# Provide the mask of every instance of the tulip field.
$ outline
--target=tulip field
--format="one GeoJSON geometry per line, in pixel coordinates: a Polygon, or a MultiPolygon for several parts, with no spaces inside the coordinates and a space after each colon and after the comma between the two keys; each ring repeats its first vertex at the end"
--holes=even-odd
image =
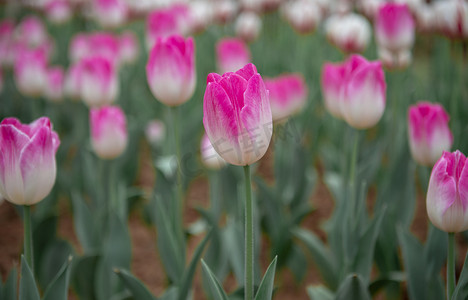
{"type": "Polygon", "coordinates": [[[0,300],[200,300],[279,300],[298,299],[327,300],[406,299],[415,300],[468,300],[468,18],[468,1],[460,0],[42,0],[28,1],[6,0],[0,6],[0,300]]]}

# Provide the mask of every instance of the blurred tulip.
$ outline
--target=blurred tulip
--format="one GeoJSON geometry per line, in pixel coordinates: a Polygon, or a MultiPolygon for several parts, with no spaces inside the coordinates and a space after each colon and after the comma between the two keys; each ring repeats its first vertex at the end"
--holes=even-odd
{"type": "Polygon", "coordinates": [[[50,100],[55,102],[59,101],[63,99],[64,74],[64,70],[60,67],[56,67],[49,69],[47,72],[47,84],[45,90],[45,97],[50,100]]]}
{"type": "Polygon", "coordinates": [[[439,30],[444,34],[451,38],[458,39],[468,39],[468,2],[461,0],[448,0],[446,1],[438,1],[434,3],[434,14],[436,18],[436,25],[439,30]]]}
{"type": "Polygon", "coordinates": [[[189,26],[189,33],[197,33],[201,32],[207,28],[208,26],[212,24],[214,17],[214,13],[213,4],[206,0],[194,0],[189,2],[190,14],[189,19],[190,17],[189,26]]]}
{"type": "Polygon", "coordinates": [[[234,0],[219,0],[214,3],[214,15],[215,21],[219,23],[224,24],[232,20],[236,14],[238,10],[238,3],[234,0]]]}
{"type": "Polygon", "coordinates": [[[34,48],[46,43],[49,38],[48,34],[42,21],[36,16],[30,15],[22,19],[21,23],[19,23],[15,30],[15,40],[16,40],[29,46],[34,48]]]}
{"type": "Polygon", "coordinates": [[[205,166],[206,167],[210,169],[219,169],[226,165],[226,161],[218,154],[212,145],[209,139],[207,134],[205,133],[202,138],[201,141],[201,148],[200,146],[201,157],[202,161],[205,166]]]}
{"type": "Polygon", "coordinates": [[[453,142],[453,137],[448,125],[449,120],[449,116],[440,104],[425,102],[421,102],[410,107],[408,113],[408,129],[409,143],[412,156],[420,164],[428,166],[432,166],[440,157],[444,151],[449,151],[453,142]]]}
{"type": "Polygon", "coordinates": [[[13,42],[14,24],[13,20],[5,19],[0,22],[0,67],[9,67],[13,66],[14,62],[13,49],[13,42]]]}
{"type": "Polygon", "coordinates": [[[138,40],[137,36],[132,32],[130,31],[127,31],[123,32],[119,39],[119,53],[120,61],[124,63],[130,63],[135,62],[138,57],[139,53],[138,40]]]}
{"type": "Polygon", "coordinates": [[[242,39],[247,42],[250,42],[256,39],[259,35],[261,30],[262,24],[260,17],[256,14],[252,12],[242,12],[237,18],[235,24],[235,28],[236,36],[242,39]]]}
{"type": "Polygon", "coordinates": [[[81,67],[79,63],[76,63],[69,67],[65,77],[64,88],[64,94],[68,97],[69,97],[73,100],[79,100],[81,96],[81,88],[80,84],[81,76],[81,67]]]}
{"type": "Polygon", "coordinates": [[[216,45],[217,63],[217,67],[220,73],[233,72],[241,68],[247,64],[251,61],[251,55],[249,50],[246,44],[242,40],[235,38],[222,38],[216,45]]]}
{"type": "Polygon", "coordinates": [[[121,155],[124,151],[127,145],[127,131],[125,114],[119,107],[113,106],[105,106],[100,108],[91,108],[90,113],[91,141],[93,149],[98,156],[103,159],[113,159],[121,155]]]}
{"type": "Polygon", "coordinates": [[[176,35],[166,38],[158,38],[149,56],[148,62],[146,66],[146,73],[149,86],[155,98],[166,105],[171,106],[176,106],[184,103],[190,99],[194,92],[196,79],[195,68],[195,46],[192,38],[183,39],[185,38],[176,35]]]}
{"type": "Polygon", "coordinates": [[[128,13],[128,9],[125,1],[121,0],[92,0],[93,6],[93,14],[95,21],[105,28],[112,28],[117,27],[122,25],[126,22],[128,13]]]}
{"type": "Polygon", "coordinates": [[[308,94],[307,86],[302,75],[298,74],[287,74],[289,75],[284,75],[271,79],[265,79],[265,85],[269,93],[269,97],[272,117],[273,121],[281,121],[298,112],[305,106],[308,94]]]}
{"type": "Polygon", "coordinates": [[[67,22],[71,17],[73,12],[70,4],[69,1],[65,0],[51,0],[46,4],[45,9],[46,14],[47,18],[50,22],[59,24],[67,22]]]}
{"type": "Polygon", "coordinates": [[[290,2],[284,5],[282,11],[285,18],[288,22],[294,29],[300,33],[305,34],[314,31],[320,22],[322,17],[322,13],[321,8],[315,1],[311,0],[300,0],[298,1],[290,2]]]}
{"type": "Polygon", "coordinates": [[[333,44],[345,53],[362,53],[367,47],[369,43],[371,35],[371,28],[369,22],[361,15],[351,13],[343,16],[336,15],[329,18],[326,23],[325,29],[327,37],[330,41],[333,44]]]}
{"type": "Polygon", "coordinates": [[[463,153],[458,150],[452,153],[448,152],[444,152],[441,157],[434,166],[430,177],[426,200],[427,212],[430,220],[434,226],[446,232],[460,232],[468,229],[468,167],[466,166],[467,160],[463,153]]]}
{"type": "Polygon", "coordinates": [[[15,54],[14,76],[16,85],[19,91],[26,96],[30,96],[37,97],[43,94],[47,79],[46,58],[43,51],[39,50],[28,50],[24,49],[15,54]]]}
{"type": "Polygon", "coordinates": [[[81,96],[83,101],[90,107],[97,107],[107,105],[115,101],[119,92],[117,73],[111,61],[104,57],[99,56],[95,57],[84,58],[80,62],[80,71],[79,86],[81,90],[81,96]]]}
{"type": "Polygon", "coordinates": [[[204,112],[203,123],[207,134],[213,146],[220,156],[231,164],[244,166],[252,164],[259,160],[265,153],[269,145],[272,134],[272,121],[271,110],[268,97],[268,92],[260,75],[253,64],[249,64],[234,73],[226,73],[221,76],[215,73],[208,74],[203,108],[204,112]]]}
{"type": "Polygon", "coordinates": [[[324,99],[325,106],[331,115],[339,119],[344,119],[341,111],[341,100],[343,92],[344,83],[346,75],[346,64],[339,64],[325,63],[322,69],[321,77],[321,81],[322,95],[324,99]]]}
{"type": "Polygon", "coordinates": [[[0,193],[6,200],[18,205],[32,205],[44,199],[50,192],[54,184],[56,177],[56,164],[55,155],[60,143],[59,137],[53,129],[49,119],[44,117],[38,119],[29,125],[23,124],[18,120],[14,118],[8,118],[3,120],[0,124],[0,193]]]}
{"type": "Polygon", "coordinates": [[[75,62],[87,57],[103,56],[115,63],[117,63],[120,58],[120,40],[112,34],[105,32],[97,32],[89,34],[80,33],[74,36],[70,44],[69,53],[71,60],[75,62]]]}
{"type": "Polygon", "coordinates": [[[148,123],[145,130],[145,134],[147,139],[150,144],[154,146],[158,146],[161,145],[165,138],[166,134],[166,130],[165,126],[163,122],[159,120],[153,120],[149,122],[148,123]]]}
{"type": "Polygon", "coordinates": [[[1,68],[0,69],[0,94],[2,93],[4,85],[3,72],[1,68]]]}

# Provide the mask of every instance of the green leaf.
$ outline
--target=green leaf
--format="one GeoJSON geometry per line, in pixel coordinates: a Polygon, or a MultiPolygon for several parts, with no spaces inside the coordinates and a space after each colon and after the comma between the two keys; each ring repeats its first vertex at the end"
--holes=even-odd
{"type": "Polygon", "coordinates": [[[204,277],[205,275],[208,280],[208,284],[212,293],[213,297],[214,300],[229,300],[228,296],[227,296],[218,280],[216,278],[210,269],[206,264],[203,259],[201,260],[202,264],[204,277]]]}
{"type": "Polygon", "coordinates": [[[255,300],[271,300],[273,291],[274,283],[275,272],[276,268],[277,258],[276,256],[274,259],[267,269],[263,278],[259,286],[259,288],[255,297],[255,300]]]}
{"type": "Polygon", "coordinates": [[[333,289],[337,287],[338,274],[336,265],[328,250],[322,242],[311,232],[301,228],[297,228],[293,230],[294,237],[295,236],[304,243],[309,250],[312,256],[314,263],[323,277],[328,286],[329,286],[333,289]]]}
{"type": "Polygon", "coordinates": [[[2,299],[9,300],[17,300],[17,272],[16,268],[12,268],[8,277],[2,289],[3,297],[2,299]]]}
{"type": "Polygon", "coordinates": [[[43,254],[40,262],[39,279],[38,281],[42,288],[46,288],[56,278],[57,274],[63,268],[64,262],[68,261],[70,255],[73,255],[73,248],[68,242],[64,240],[59,240],[57,239],[52,241],[48,246],[44,248],[43,254]]]}
{"type": "Polygon", "coordinates": [[[356,274],[349,274],[346,278],[342,283],[339,288],[336,294],[335,300],[370,300],[371,298],[368,290],[364,280],[360,275],[356,274]]]}
{"type": "Polygon", "coordinates": [[[370,284],[369,289],[372,296],[376,295],[379,291],[387,287],[389,284],[398,283],[398,284],[404,282],[406,279],[405,273],[396,271],[394,272],[390,272],[378,278],[370,284]]]}
{"type": "Polygon", "coordinates": [[[96,253],[99,247],[99,232],[96,228],[94,219],[88,207],[83,199],[78,192],[73,192],[71,198],[72,198],[74,217],[74,225],[75,229],[78,239],[86,254],[92,254],[96,253]]]}
{"type": "Polygon", "coordinates": [[[451,300],[463,300],[468,299],[468,251],[464,262],[464,263],[462,271],[458,280],[458,282],[454,292],[451,300]]]}
{"type": "Polygon", "coordinates": [[[72,259],[71,255],[68,260],[64,263],[62,267],[51,282],[47,288],[44,296],[43,300],[62,300],[68,298],[68,290],[70,275],[70,266],[72,259]]]}
{"type": "Polygon", "coordinates": [[[123,269],[116,269],[115,272],[121,279],[126,287],[132,294],[134,299],[143,300],[156,300],[157,298],[153,296],[141,281],[129,272],[123,269]]]}
{"type": "Polygon", "coordinates": [[[430,224],[429,229],[427,240],[424,251],[424,255],[427,266],[426,276],[435,277],[439,277],[441,268],[445,264],[447,257],[447,250],[448,238],[447,233],[440,230],[430,224]]]}
{"type": "Polygon", "coordinates": [[[188,268],[185,272],[181,282],[179,291],[178,300],[186,300],[190,290],[198,261],[200,260],[203,250],[211,237],[213,231],[210,231],[205,237],[202,241],[197,247],[194,253],[191,261],[188,268]]]}
{"type": "Polygon", "coordinates": [[[307,292],[310,299],[311,300],[332,300],[334,299],[334,295],[329,289],[322,285],[318,286],[308,286],[307,288],[307,292]]]}
{"type": "Polygon", "coordinates": [[[79,295],[79,299],[95,300],[96,298],[94,293],[95,277],[96,269],[99,258],[99,256],[95,255],[89,256],[84,256],[74,261],[73,266],[73,285],[74,289],[77,293],[79,295]]]}
{"type": "Polygon", "coordinates": [[[21,269],[19,295],[19,300],[40,300],[39,293],[35,281],[34,276],[27,262],[23,255],[21,257],[21,269]]]}

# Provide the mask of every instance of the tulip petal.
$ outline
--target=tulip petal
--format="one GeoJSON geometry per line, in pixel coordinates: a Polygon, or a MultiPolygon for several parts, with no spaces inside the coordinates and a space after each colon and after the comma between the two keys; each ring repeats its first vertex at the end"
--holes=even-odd
{"type": "Polygon", "coordinates": [[[222,78],[219,74],[215,73],[211,73],[209,74],[208,74],[206,83],[209,84],[211,82],[219,82],[222,78]]]}
{"type": "Polygon", "coordinates": [[[229,76],[224,76],[218,83],[225,91],[229,97],[233,107],[237,119],[239,119],[238,115],[244,106],[244,92],[247,86],[247,80],[240,76],[231,72],[229,76]]]}
{"type": "Polygon", "coordinates": [[[242,77],[246,80],[248,80],[253,76],[258,73],[256,67],[251,63],[249,63],[242,68],[235,72],[238,75],[242,77]]]}

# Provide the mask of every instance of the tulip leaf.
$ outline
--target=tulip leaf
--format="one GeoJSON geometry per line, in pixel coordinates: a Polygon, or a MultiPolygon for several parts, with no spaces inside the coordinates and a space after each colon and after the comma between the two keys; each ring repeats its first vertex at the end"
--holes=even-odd
{"type": "Polygon", "coordinates": [[[239,224],[235,222],[229,222],[227,226],[226,226],[224,238],[226,247],[229,251],[229,257],[230,265],[232,268],[237,281],[239,285],[244,285],[244,245],[245,243],[243,234],[243,230],[238,226],[239,224]]]}
{"type": "Polygon", "coordinates": [[[204,276],[209,280],[207,280],[214,300],[229,300],[228,296],[227,296],[218,280],[217,280],[215,276],[210,269],[206,264],[203,259],[201,260],[204,276]]]}
{"type": "Polygon", "coordinates": [[[186,300],[188,296],[191,287],[197,264],[201,257],[203,250],[210,239],[212,234],[211,230],[205,237],[202,241],[197,247],[194,253],[191,261],[188,268],[186,270],[182,279],[179,291],[178,300],[186,300]]]}
{"type": "Polygon", "coordinates": [[[458,280],[458,282],[454,292],[452,296],[451,300],[463,300],[468,299],[468,252],[467,252],[462,271],[458,280]]]}
{"type": "Polygon", "coordinates": [[[307,288],[307,292],[310,299],[311,300],[333,300],[334,298],[334,294],[329,289],[322,285],[318,286],[308,286],[307,288]]]}
{"type": "Polygon", "coordinates": [[[5,283],[4,284],[0,296],[2,296],[2,299],[9,300],[17,300],[17,272],[16,268],[12,268],[5,283]]]}
{"type": "Polygon", "coordinates": [[[44,249],[43,254],[40,261],[39,279],[38,281],[44,288],[50,285],[51,282],[55,279],[57,275],[63,268],[64,262],[68,261],[70,255],[73,255],[73,248],[68,242],[64,240],[59,240],[57,239],[50,242],[48,246],[44,249]]]}
{"type": "Polygon", "coordinates": [[[97,264],[99,260],[99,256],[95,255],[89,256],[84,256],[74,261],[73,266],[73,283],[74,289],[77,293],[79,295],[79,299],[86,299],[95,300],[94,287],[95,283],[96,271],[97,264]]]}
{"type": "Polygon", "coordinates": [[[19,296],[19,300],[40,300],[39,294],[33,274],[26,260],[22,254],[21,259],[21,272],[20,279],[19,296]]]}
{"type": "Polygon", "coordinates": [[[68,295],[68,289],[70,277],[70,266],[72,259],[71,255],[68,260],[64,263],[62,267],[51,282],[47,288],[44,296],[43,300],[60,300],[67,299],[68,295]]]}
{"type": "Polygon", "coordinates": [[[78,239],[86,254],[93,254],[97,251],[98,247],[98,231],[96,228],[93,216],[92,216],[91,212],[83,199],[78,192],[74,192],[71,197],[72,199],[74,215],[74,225],[75,229],[78,239]]]}
{"type": "Polygon", "coordinates": [[[312,256],[314,263],[323,277],[326,283],[333,289],[337,287],[338,273],[337,268],[331,255],[329,251],[323,243],[311,232],[301,228],[297,228],[293,230],[294,236],[301,240],[309,250],[312,256]]]}
{"type": "Polygon", "coordinates": [[[261,282],[258,289],[257,293],[255,297],[255,300],[271,300],[272,298],[274,283],[275,274],[277,259],[277,257],[275,257],[267,269],[261,282]]]}
{"type": "Polygon", "coordinates": [[[391,284],[397,283],[398,284],[404,282],[406,279],[404,272],[394,271],[395,272],[390,272],[378,278],[371,283],[369,287],[370,292],[372,296],[376,295],[379,291],[391,284]]]}
{"type": "Polygon", "coordinates": [[[345,279],[340,286],[336,294],[335,300],[371,300],[371,298],[364,279],[360,275],[356,274],[349,274],[345,279]]]}
{"type": "Polygon", "coordinates": [[[132,294],[134,299],[143,300],[156,300],[157,298],[153,296],[141,281],[129,272],[124,269],[116,269],[115,272],[121,279],[125,286],[131,293],[132,294]]]}
{"type": "Polygon", "coordinates": [[[427,240],[424,251],[424,256],[426,261],[427,269],[427,276],[435,276],[439,277],[440,270],[445,263],[447,258],[447,250],[448,238],[447,233],[442,231],[430,224],[429,229],[427,240]]]}

